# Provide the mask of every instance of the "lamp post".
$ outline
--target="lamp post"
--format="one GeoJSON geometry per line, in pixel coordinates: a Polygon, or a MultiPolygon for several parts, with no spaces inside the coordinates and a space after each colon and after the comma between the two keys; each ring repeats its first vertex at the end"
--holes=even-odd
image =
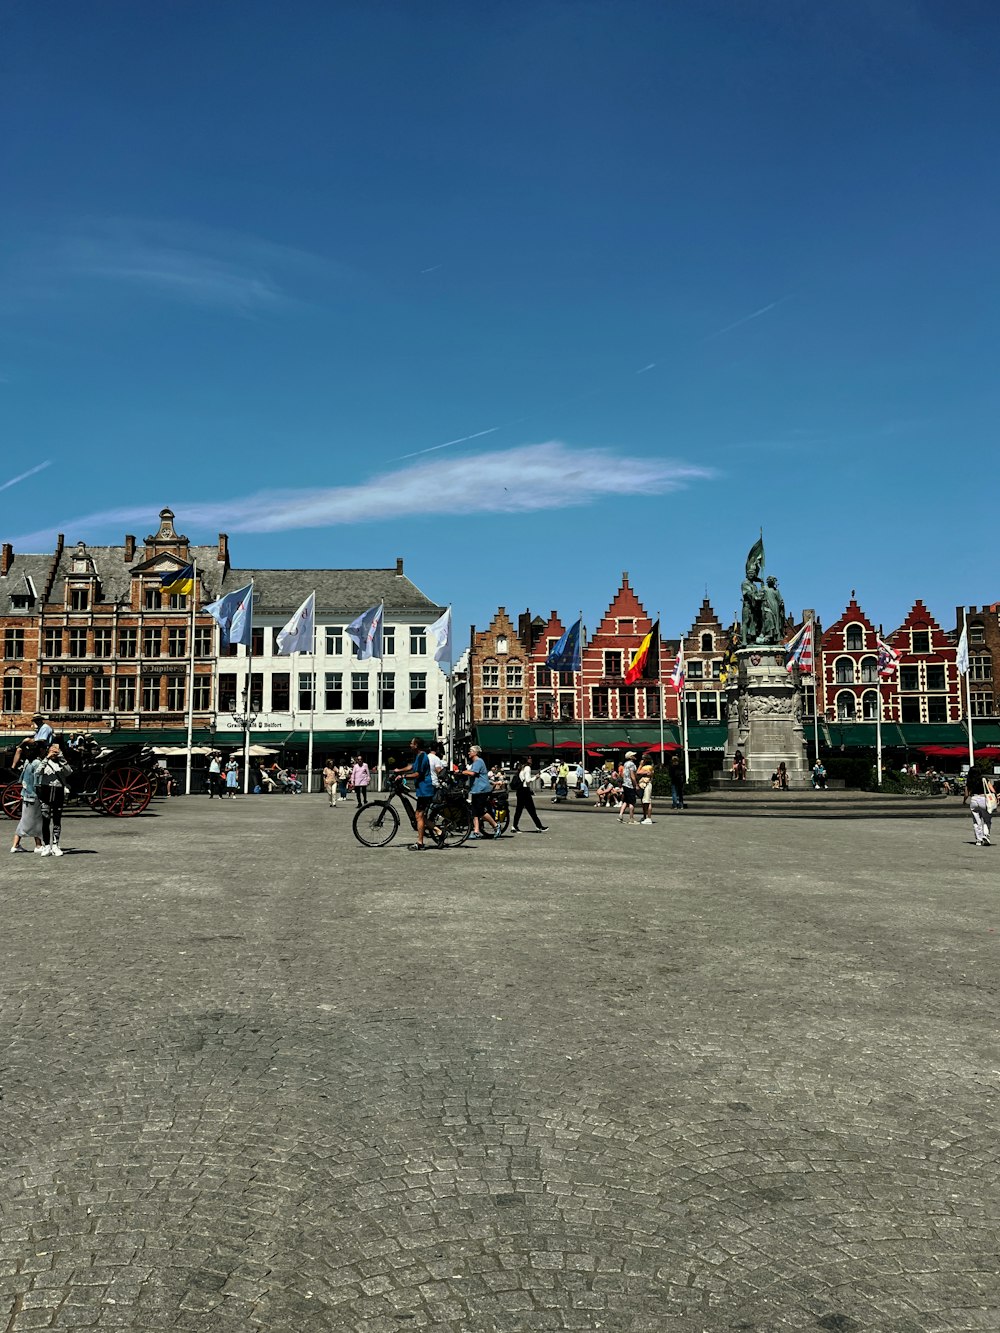
{"type": "Polygon", "coordinates": [[[232,710],[231,715],[244,734],[244,752],[248,754],[249,746],[249,733],[256,722],[259,714],[251,709],[249,674],[247,682],[242,692],[242,711],[232,710]]]}

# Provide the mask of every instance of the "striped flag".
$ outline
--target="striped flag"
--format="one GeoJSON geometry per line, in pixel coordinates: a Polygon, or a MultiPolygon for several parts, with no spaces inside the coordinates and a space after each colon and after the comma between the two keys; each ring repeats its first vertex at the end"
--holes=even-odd
{"type": "Polygon", "coordinates": [[[891,677],[897,669],[899,664],[899,654],[880,637],[877,637],[878,658],[877,663],[878,675],[884,678],[891,677]]]}
{"type": "Polygon", "coordinates": [[[624,678],[624,685],[629,686],[641,679],[659,679],[659,619],[653,625],[650,631],[643,639],[631,659],[630,664],[624,678]]]}
{"type": "Polygon", "coordinates": [[[681,694],[684,690],[686,670],[684,655],[684,644],[681,640],[680,649],[677,655],[671,677],[671,685],[677,694],[681,694]]]}
{"type": "Polygon", "coordinates": [[[812,621],[807,621],[799,632],[786,646],[786,670],[790,673],[796,665],[802,674],[811,674],[813,670],[813,644],[812,621]]]}

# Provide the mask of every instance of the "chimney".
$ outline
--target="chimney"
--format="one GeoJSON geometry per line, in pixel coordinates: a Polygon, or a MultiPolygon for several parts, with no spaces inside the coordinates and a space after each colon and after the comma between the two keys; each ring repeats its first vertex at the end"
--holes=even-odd
{"type": "Polygon", "coordinates": [[[397,556],[396,561],[395,573],[399,576],[403,575],[403,558],[397,556]]]}
{"type": "Polygon", "coordinates": [[[229,562],[228,541],[228,535],[224,533],[220,533],[218,537],[218,542],[217,561],[224,563],[227,569],[229,562]]]}
{"type": "Polygon", "coordinates": [[[0,553],[0,576],[5,577],[8,575],[13,561],[13,548],[11,543],[3,543],[0,553]]]}
{"type": "Polygon", "coordinates": [[[124,559],[125,563],[131,563],[135,556],[136,542],[136,537],[132,534],[126,534],[124,541],[124,559]]]}

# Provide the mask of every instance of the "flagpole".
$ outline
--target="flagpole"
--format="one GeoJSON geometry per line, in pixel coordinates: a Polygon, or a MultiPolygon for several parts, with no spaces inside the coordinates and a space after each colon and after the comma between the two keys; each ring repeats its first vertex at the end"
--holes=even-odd
{"type": "Polygon", "coordinates": [[[972,767],[974,763],[974,744],[973,725],[971,709],[971,664],[968,659],[967,616],[967,609],[963,605],[963,629],[962,634],[965,641],[965,646],[966,669],[964,673],[965,678],[966,712],[967,726],[969,741],[969,766],[972,767]]]}
{"type": "Polygon", "coordinates": [[[452,684],[454,668],[452,638],[452,604],[448,605],[448,655],[449,667],[446,682],[446,697],[447,715],[446,734],[447,762],[450,766],[453,761],[453,701],[452,684]]]}
{"type": "Polygon", "coordinates": [[[312,681],[311,686],[311,703],[308,738],[307,765],[307,781],[306,788],[307,794],[311,794],[312,790],[314,758],[314,741],[316,698],[318,683],[316,668],[315,637],[315,623],[313,629],[313,651],[310,656],[312,681]]]}
{"type": "Polygon", "coordinates": [[[819,661],[819,654],[817,648],[815,632],[815,623],[813,619],[810,623],[812,670],[814,686],[814,762],[819,762],[818,696],[818,676],[817,665],[819,661]]]}
{"type": "Polygon", "coordinates": [[[685,782],[689,781],[690,777],[690,763],[688,743],[688,729],[686,707],[686,689],[683,685],[679,696],[682,721],[682,731],[684,754],[685,782]]]}
{"type": "Polygon", "coordinates": [[[579,676],[580,721],[581,739],[581,768],[586,772],[585,711],[584,704],[583,642],[584,638],[584,628],[582,618],[582,607],[580,613],[579,659],[580,663],[579,676]]]}
{"type": "Polygon", "coordinates": [[[192,785],[193,710],[193,696],[195,677],[195,618],[198,582],[197,562],[192,563],[193,575],[191,602],[188,697],[187,718],[187,746],[185,784],[185,794],[190,796],[192,785]]]}
{"type": "MultiPolygon", "coordinates": [[[[659,722],[660,766],[664,767],[665,763],[664,742],[664,703],[662,673],[662,656],[660,648],[660,633],[658,628],[656,648],[657,652],[657,687],[659,699],[659,722]]],[[[657,612],[657,625],[661,626],[661,611],[657,612]]]]}
{"type": "MultiPolygon", "coordinates": [[[[876,710],[877,738],[877,786],[882,787],[882,733],[881,724],[882,702],[882,678],[881,671],[877,665],[877,706],[876,710]]],[[[880,623],[878,637],[879,643],[884,642],[883,631],[880,623]]],[[[877,663],[881,661],[882,650],[877,650],[877,663]]]]}
{"type": "Polygon", "coordinates": [[[384,643],[384,598],[380,603],[379,632],[379,643],[380,649],[379,664],[376,685],[378,708],[377,784],[376,791],[382,791],[383,741],[383,695],[382,686],[384,643]]]}
{"type": "Polygon", "coordinates": [[[249,760],[250,738],[250,718],[252,698],[253,624],[253,599],[254,581],[252,578],[250,588],[250,604],[249,609],[250,631],[248,648],[246,690],[244,701],[244,714],[243,718],[244,732],[243,759],[243,795],[249,794],[249,760]]]}

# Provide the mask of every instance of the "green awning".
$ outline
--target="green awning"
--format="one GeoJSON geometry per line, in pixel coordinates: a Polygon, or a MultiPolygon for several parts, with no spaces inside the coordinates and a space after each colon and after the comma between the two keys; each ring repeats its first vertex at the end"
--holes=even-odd
{"type": "Polygon", "coordinates": [[[1000,723],[976,720],[973,724],[975,745],[1000,745],[1000,723]]]}
{"type": "Polygon", "coordinates": [[[914,724],[901,722],[900,727],[904,742],[908,747],[918,749],[923,745],[951,745],[968,744],[968,734],[963,723],[914,724]]]}
{"type": "MultiPolygon", "coordinates": [[[[828,745],[834,749],[852,749],[877,748],[877,727],[875,722],[846,722],[828,721],[820,725],[826,733],[828,745]]],[[[904,744],[897,724],[890,722],[884,722],[881,729],[883,747],[895,747],[904,744]]]]}
{"type": "MultiPolygon", "coordinates": [[[[688,725],[688,749],[693,752],[701,750],[724,750],[728,734],[728,727],[727,723],[711,724],[696,723],[688,725]]],[[[679,741],[679,734],[671,738],[679,741]]],[[[668,728],[676,733],[679,728],[668,728]]]]}

